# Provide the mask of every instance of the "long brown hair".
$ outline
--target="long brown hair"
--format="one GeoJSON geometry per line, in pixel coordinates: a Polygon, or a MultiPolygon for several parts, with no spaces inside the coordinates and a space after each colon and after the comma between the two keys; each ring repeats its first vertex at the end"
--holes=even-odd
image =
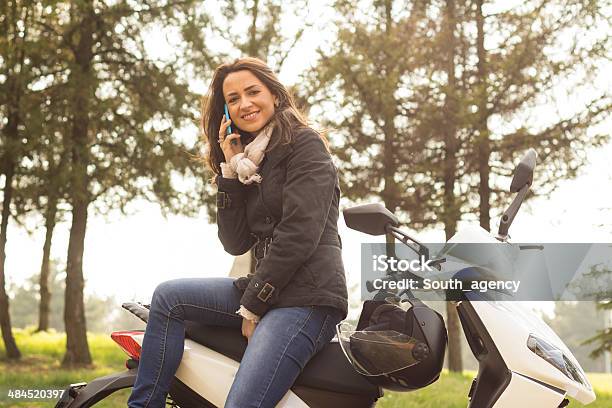
{"type": "MultiPolygon", "coordinates": [[[[262,82],[278,100],[278,104],[275,108],[275,112],[271,120],[275,126],[271,142],[267,149],[268,151],[274,148],[279,143],[286,144],[291,142],[293,134],[296,128],[308,127],[308,123],[296,106],[292,96],[270,68],[260,59],[249,57],[237,59],[233,62],[220,65],[215,71],[207,94],[202,101],[202,129],[207,143],[206,150],[206,162],[213,172],[217,175],[221,174],[220,164],[225,158],[221,148],[217,141],[219,129],[224,111],[223,83],[228,74],[239,71],[248,70],[262,82]]],[[[243,143],[252,135],[235,128],[241,135],[243,143]]]]}

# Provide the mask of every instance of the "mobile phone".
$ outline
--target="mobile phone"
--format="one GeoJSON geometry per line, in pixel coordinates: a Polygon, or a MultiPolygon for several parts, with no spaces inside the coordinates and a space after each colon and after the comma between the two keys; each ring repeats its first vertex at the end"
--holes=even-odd
{"type": "MultiPolygon", "coordinates": [[[[227,104],[224,104],[224,112],[226,120],[230,119],[229,111],[228,108],[227,104]]],[[[232,130],[231,125],[229,125],[226,130],[226,135],[228,135],[232,134],[232,130]]],[[[237,143],[237,139],[236,141],[235,139],[231,141],[231,144],[236,145],[237,143]]]]}
{"type": "MultiPolygon", "coordinates": [[[[225,119],[229,121],[230,117],[227,104],[224,104],[224,109],[225,119]]],[[[226,130],[226,135],[230,135],[232,132],[231,125],[229,125],[226,130]]]]}

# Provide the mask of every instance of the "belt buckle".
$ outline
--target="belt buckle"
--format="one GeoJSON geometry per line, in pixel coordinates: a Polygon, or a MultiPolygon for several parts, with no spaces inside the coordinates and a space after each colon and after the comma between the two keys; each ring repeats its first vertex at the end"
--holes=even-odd
{"type": "Polygon", "coordinates": [[[258,241],[255,246],[255,258],[258,259],[263,259],[269,251],[269,246],[273,238],[269,237],[264,237],[266,238],[260,239],[258,237],[258,241]]]}
{"type": "Polygon", "coordinates": [[[228,194],[227,193],[222,191],[218,191],[216,196],[216,200],[217,208],[219,209],[223,209],[230,208],[231,204],[231,201],[228,194]]]}
{"type": "Polygon", "coordinates": [[[265,303],[270,299],[275,289],[275,287],[268,283],[265,283],[263,288],[261,289],[257,295],[258,299],[265,303]]]}

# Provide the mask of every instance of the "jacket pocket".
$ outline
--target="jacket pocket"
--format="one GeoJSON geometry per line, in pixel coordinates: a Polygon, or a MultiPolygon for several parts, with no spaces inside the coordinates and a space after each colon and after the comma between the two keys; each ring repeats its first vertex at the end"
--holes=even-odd
{"type": "Polygon", "coordinates": [[[312,279],[312,283],[315,287],[331,289],[338,285],[339,275],[343,274],[343,272],[340,248],[334,245],[329,245],[323,244],[318,246],[311,258],[304,264],[304,267],[312,279]]]}
{"type": "Polygon", "coordinates": [[[312,271],[305,263],[298,271],[298,275],[295,280],[297,285],[304,286],[310,288],[317,288],[317,283],[315,277],[312,271]]]}
{"type": "Polygon", "coordinates": [[[282,198],[285,181],[285,175],[279,171],[275,171],[270,173],[262,183],[261,187],[262,191],[261,197],[267,207],[272,213],[274,216],[280,218],[282,214],[282,198]]]}

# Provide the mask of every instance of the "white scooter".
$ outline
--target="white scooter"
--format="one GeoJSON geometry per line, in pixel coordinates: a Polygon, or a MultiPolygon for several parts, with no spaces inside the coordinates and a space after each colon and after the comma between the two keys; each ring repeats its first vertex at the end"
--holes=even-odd
{"type": "MultiPolygon", "coordinates": [[[[469,292],[460,292],[457,308],[464,331],[473,354],[479,362],[479,370],[468,395],[470,408],[513,408],[520,407],[558,408],[568,406],[567,394],[586,405],[595,400],[595,395],[581,367],[567,347],[543,321],[519,302],[482,301],[469,292]]],[[[239,331],[187,322],[184,354],[170,389],[168,405],[183,407],[223,407],[247,343],[239,331]]],[[[278,408],[343,407],[359,408],[375,406],[383,391],[372,378],[357,372],[346,357],[336,337],[309,362],[292,387],[278,404],[278,408]]],[[[116,391],[134,386],[144,331],[112,332],[111,337],[128,355],[127,370],[96,379],[89,383],[70,384],[55,408],[74,408],[89,407],[116,391]]],[[[510,191],[519,193],[503,216],[497,238],[480,227],[470,227],[458,233],[447,242],[446,256],[452,257],[452,244],[467,242],[507,242],[507,232],[531,184],[535,165],[535,151],[530,151],[516,168],[510,191]]],[[[379,204],[368,204],[344,210],[346,226],[373,235],[391,234],[415,251],[428,254],[423,245],[397,228],[399,222],[395,216],[379,204]]],[[[438,332],[431,338],[420,339],[430,348],[424,347],[430,352],[424,361],[433,361],[435,382],[443,359],[447,339],[438,332]]],[[[122,306],[146,322],[148,318],[148,308],[140,304],[130,303],[122,306]]],[[[441,259],[436,266],[443,272],[452,272],[452,267],[441,259]]]]}
{"type": "MultiPolygon", "coordinates": [[[[457,308],[462,326],[470,347],[479,364],[479,370],[470,390],[470,407],[491,407],[498,408],[523,407],[566,407],[570,401],[564,397],[570,396],[584,404],[589,404],[597,398],[579,363],[564,343],[545,322],[522,302],[514,301],[479,301],[474,299],[480,295],[475,292],[463,293],[463,300],[457,303],[457,308]]],[[[495,237],[478,226],[464,229],[450,239],[445,247],[445,255],[452,255],[454,243],[495,243],[504,247],[510,252],[515,251],[508,242],[508,230],[533,180],[533,172],[536,162],[536,151],[530,150],[515,169],[510,191],[517,194],[510,206],[503,214],[498,233],[495,237]]],[[[525,249],[533,250],[533,246],[525,249]]]]}

